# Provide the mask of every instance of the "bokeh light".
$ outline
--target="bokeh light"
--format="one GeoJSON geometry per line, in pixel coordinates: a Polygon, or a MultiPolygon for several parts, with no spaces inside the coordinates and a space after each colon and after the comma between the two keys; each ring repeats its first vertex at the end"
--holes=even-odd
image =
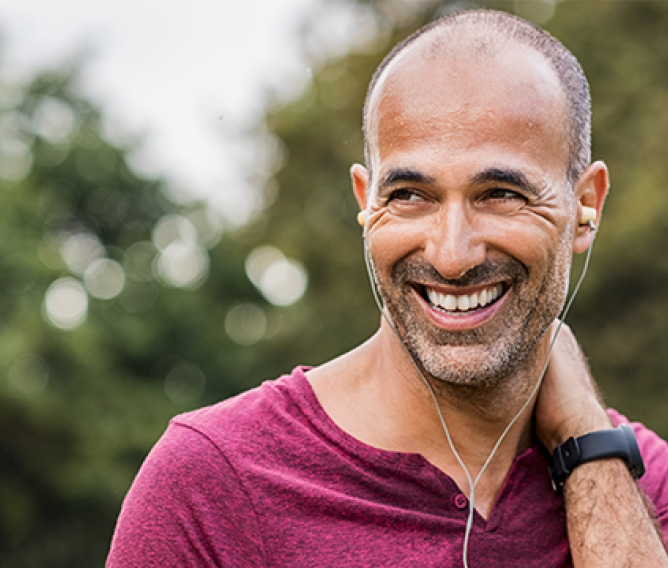
{"type": "Polygon", "coordinates": [[[205,250],[196,243],[179,241],[175,241],[162,251],[156,263],[157,276],[166,284],[174,287],[185,288],[195,288],[202,284],[208,276],[209,268],[209,257],[205,250]]]}
{"type": "Polygon", "coordinates": [[[269,302],[278,306],[287,306],[291,305],[300,299],[303,295],[307,286],[307,276],[304,267],[299,263],[293,260],[284,259],[270,265],[264,273],[261,279],[260,286],[260,290],[269,302]]]}
{"type": "Polygon", "coordinates": [[[161,251],[167,249],[172,243],[176,242],[193,243],[197,242],[198,233],[192,222],[184,216],[178,215],[169,215],[160,219],[153,230],[152,240],[154,245],[161,251]]]}
{"type": "Polygon", "coordinates": [[[201,285],[207,279],[209,272],[209,257],[207,252],[200,244],[198,231],[189,219],[181,215],[168,215],[159,220],[153,231],[152,239],[154,246],[158,249],[159,254],[153,265],[155,276],[166,285],[182,288],[195,288],[201,285]]]}
{"type": "Polygon", "coordinates": [[[223,223],[219,216],[214,213],[210,208],[202,208],[193,210],[187,214],[187,219],[196,230],[199,242],[208,249],[210,249],[220,242],[223,232],[223,223]]]}
{"type": "Polygon", "coordinates": [[[255,286],[259,288],[262,277],[268,267],[275,262],[279,262],[285,258],[282,252],[276,248],[271,246],[263,246],[253,249],[248,255],[245,262],[245,267],[246,273],[249,279],[255,286]]]}
{"type": "Polygon", "coordinates": [[[125,252],[122,261],[123,267],[128,278],[134,281],[146,283],[154,280],[153,271],[152,267],[158,251],[154,245],[147,241],[139,241],[129,246],[125,252]]]}
{"type": "Polygon", "coordinates": [[[66,234],[61,237],[60,253],[63,260],[72,273],[80,276],[84,274],[90,263],[105,256],[105,250],[98,238],[90,233],[84,232],[78,233],[66,234]]]}
{"type": "Polygon", "coordinates": [[[44,299],[44,314],[48,322],[59,328],[68,330],[76,328],[84,322],[87,316],[88,306],[88,295],[82,283],[74,278],[70,277],[64,277],[52,283],[47,290],[44,299]]]}
{"type": "Polygon", "coordinates": [[[41,357],[33,355],[23,355],[16,360],[10,368],[7,377],[9,384],[14,390],[22,395],[29,397],[33,397],[39,395],[46,389],[49,379],[50,374],[48,365],[41,357]]]}
{"type": "Polygon", "coordinates": [[[196,365],[188,362],[181,362],[173,367],[166,376],[164,386],[165,392],[172,401],[178,404],[186,404],[195,401],[203,392],[206,380],[205,376],[201,369],[196,365]]]}
{"type": "Polygon", "coordinates": [[[267,329],[267,318],[261,307],[251,303],[242,303],[231,308],[228,313],[225,320],[225,329],[230,338],[239,345],[248,346],[258,342],[264,337],[267,329]]]}
{"type": "Polygon", "coordinates": [[[84,272],[83,277],[86,288],[91,295],[99,299],[109,300],[114,298],[122,291],[125,284],[125,274],[121,265],[117,262],[107,258],[103,258],[91,262],[84,272]]]}
{"type": "Polygon", "coordinates": [[[277,306],[289,306],[298,301],[306,291],[308,280],[307,273],[302,264],[295,260],[286,258],[281,251],[274,247],[268,246],[263,246],[255,249],[248,255],[245,265],[247,276],[269,302],[277,306]]]}

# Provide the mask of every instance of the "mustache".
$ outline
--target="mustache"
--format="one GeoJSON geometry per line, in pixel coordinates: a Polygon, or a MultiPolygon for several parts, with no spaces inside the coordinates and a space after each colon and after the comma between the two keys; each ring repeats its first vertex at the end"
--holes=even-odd
{"type": "Polygon", "coordinates": [[[409,281],[418,282],[422,285],[427,285],[461,287],[471,287],[479,285],[484,285],[502,280],[511,280],[518,281],[528,277],[526,266],[514,259],[507,259],[503,261],[492,261],[487,259],[481,264],[473,267],[458,279],[445,279],[431,263],[416,258],[408,257],[401,260],[395,264],[392,270],[392,281],[396,286],[409,281]]]}

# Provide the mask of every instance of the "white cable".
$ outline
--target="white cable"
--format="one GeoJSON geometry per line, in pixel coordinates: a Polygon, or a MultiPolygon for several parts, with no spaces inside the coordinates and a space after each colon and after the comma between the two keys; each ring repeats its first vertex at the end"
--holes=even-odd
{"type": "Polygon", "coordinates": [[[592,249],[596,234],[593,222],[589,220],[589,225],[592,235],[592,239],[589,245],[583,268],[579,279],[571,295],[562,312],[557,328],[551,341],[545,363],[540,376],[529,397],[502,433],[474,481],[455,447],[448,429],[432,385],[428,381],[384,308],[381,298],[377,289],[378,285],[373,268],[369,250],[366,243],[366,227],[363,235],[364,243],[364,257],[368,275],[370,279],[373,296],[382,316],[399,340],[408,354],[419,375],[426,386],[433,400],[443,429],[452,452],[465,474],[470,487],[469,504],[469,514],[465,531],[463,550],[463,568],[468,568],[467,553],[470,533],[472,529],[475,507],[475,489],[482,476],[507,434],[528,406],[540,387],[548,367],[556,340],[567,315],[585,277],[588,270],[592,249]]]}

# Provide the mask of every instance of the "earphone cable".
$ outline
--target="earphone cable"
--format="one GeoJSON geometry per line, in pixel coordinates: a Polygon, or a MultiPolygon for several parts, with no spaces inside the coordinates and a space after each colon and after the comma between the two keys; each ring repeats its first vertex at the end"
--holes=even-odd
{"type": "Polygon", "coordinates": [[[376,304],[383,318],[399,340],[408,354],[419,375],[426,386],[434,402],[438,416],[452,452],[466,476],[469,486],[469,513],[465,532],[463,548],[463,562],[464,568],[468,568],[467,554],[470,535],[473,525],[475,506],[475,490],[483,474],[492,460],[509,431],[526,409],[538,391],[542,382],[548,367],[556,340],[574,300],[587,273],[596,234],[596,229],[591,219],[588,223],[592,235],[592,239],[588,247],[583,269],[574,289],[559,318],[559,323],[551,340],[546,360],[539,378],[528,398],[515,416],[507,426],[497,441],[474,481],[455,447],[444,418],[433,387],[426,378],[394,324],[386,310],[381,299],[366,240],[366,228],[363,234],[365,266],[371,283],[372,293],[376,304]]]}

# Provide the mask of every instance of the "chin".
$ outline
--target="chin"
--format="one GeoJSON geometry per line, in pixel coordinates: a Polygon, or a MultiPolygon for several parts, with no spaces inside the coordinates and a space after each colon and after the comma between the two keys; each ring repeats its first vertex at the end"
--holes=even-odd
{"type": "Polygon", "coordinates": [[[421,353],[421,349],[412,354],[414,359],[422,367],[424,371],[438,383],[446,385],[487,389],[496,387],[507,377],[511,375],[517,370],[528,354],[529,350],[523,353],[507,350],[486,349],[485,346],[480,345],[476,347],[448,346],[429,350],[425,353],[421,353]]]}
{"type": "Polygon", "coordinates": [[[414,322],[408,322],[408,328],[402,335],[413,359],[437,384],[485,389],[493,388],[505,382],[521,371],[545,331],[554,318],[554,308],[544,312],[540,310],[534,312],[526,318],[507,318],[502,326],[494,326],[485,330],[480,329],[467,333],[437,333],[435,337],[417,330],[424,328],[414,322]]]}

